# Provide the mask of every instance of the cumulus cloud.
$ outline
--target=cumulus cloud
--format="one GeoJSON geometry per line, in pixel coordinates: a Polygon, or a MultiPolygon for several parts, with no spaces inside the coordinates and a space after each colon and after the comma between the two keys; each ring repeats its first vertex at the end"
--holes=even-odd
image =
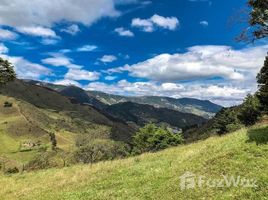
{"type": "Polygon", "coordinates": [[[98,72],[91,72],[86,70],[76,69],[69,69],[69,70],[65,75],[65,79],[70,80],[74,80],[78,81],[81,80],[94,81],[99,79],[100,75],[98,72]]]}
{"type": "Polygon", "coordinates": [[[85,45],[83,46],[78,48],[77,51],[82,52],[90,52],[96,50],[98,47],[95,45],[85,45]]]}
{"type": "Polygon", "coordinates": [[[113,62],[117,60],[117,57],[113,55],[104,55],[103,57],[99,59],[101,62],[105,63],[109,63],[113,62]]]}
{"type": "Polygon", "coordinates": [[[58,85],[71,86],[69,85],[80,87],[82,87],[80,83],[76,81],[72,80],[64,79],[60,80],[57,80],[51,83],[58,85]]]}
{"type": "Polygon", "coordinates": [[[17,75],[19,78],[30,79],[38,79],[44,76],[51,75],[52,73],[52,71],[44,66],[36,63],[33,63],[29,61],[22,57],[15,56],[11,56],[7,55],[9,49],[2,44],[0,44],[0,57],[7,60],[13,64],[17,75]]]}
{"type": "Polygon", "coordinates": [[[105,80],[111,81],[117,79],[117,76],[107,76],[106,75],[105,80]]]}
{"type": "Polygon", "coordinates": [[[17,38],[19,36],[17,34],[11,31],[3,29],[0,28],[0,40],[13,40],[17,38]]]}
{"type": "Polygon", "coordinates": [[[79,69],[83,67],[83,66],[78,65],[74,64],[73,65],[73,60],[70,58],[66,56],[59,54],[52,54],[52,57],[47,58],[43,59],[42,58],[42,63],[52,65],[50,66],[62,67],[66,67],[70,69],[79,69]]]}
{"type": "Polygon", "coordinates": [[[21,26],[17,28],[17,31],[21,33],[33,36],[46,37],[55,38],[59,38],[56,34],[52,29],[39,26],[27,26],[29,27],[23,26],[21,26]]]}
{"type": "Polygon", "coordinates": [[[188,48],[186,53],[168,54],[162,54],[142,62],[132,65],[128,65],[108,70],[109,73],[113,73],[127,71],[134,77],[146,78],[150,80],[161,81],[163,82],[168,81],[174,82],[183,80],[204,79],[220,77],[231,80],[243,80],[253,74],[255,75],[262,65],[268,48],[267,44],[263,46],[249,47],[239,50],[235,50],[228,46],[196,46],[188,48]]]}
{"type": "Polygon", "coordinates": [[[117,35],[128,37],[133,37],[134,35],[134,33],[129,30],[127,30],[122,27],[118,28],[117,29],[116,27],[115,32],[119,34],[117,35]]]}
{"type": "Polygon", "coordinates": [[[90,0],[90,2],[83,0],[76,0],[75,2],[72,0],[59,1],[51,0],[42,1],[38,0],[25,1],[17,0],[2,0],[0,6],[1,13],[0,14],[0,24],[15,27],[23,26],[28,27],[35,26],[52,27],[55,23],[63,21],[81,23],[88,26],[90,25],[100,18],[105,16],[112,17],[118,16],[119,12],[115,9],[113,0],[90,0]]]}
{"type": "Polygon", "coordinates": [[[179,20],[175,17],[164,17],[156,14],[151,17],[152,18],[146,19],[134,18],[131,25],[134,27],[136,27],[140,28],[145,32],[152,32],[158,27],[165,29],[171,30],[175,30],[179,25],[179,20]]]}
{"type": "Polygon", "coordinates": [[[60,30],[63,32],[65,32],[71,35],[75,35],[80,32],[79,26],[75,24],[69,26],[66,28],[60,30]]]}

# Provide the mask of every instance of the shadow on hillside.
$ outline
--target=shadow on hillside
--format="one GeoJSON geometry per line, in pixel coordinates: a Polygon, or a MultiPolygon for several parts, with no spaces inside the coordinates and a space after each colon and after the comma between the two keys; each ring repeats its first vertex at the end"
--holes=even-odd
{"type": "Polygon", "coordinates": [[[249,130],[248,133],[248,142],[256,142],[257,145],[263,144],[267,144],[268,142],[268,127],[264,127],[266,128],[261,128],[249,130]]]}

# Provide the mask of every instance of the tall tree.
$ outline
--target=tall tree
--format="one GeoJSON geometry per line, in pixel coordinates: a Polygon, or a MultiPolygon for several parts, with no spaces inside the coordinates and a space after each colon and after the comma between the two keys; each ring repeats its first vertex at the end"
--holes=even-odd
{"type": "Polygon", "coordinates": [[[264,65],[261,70],[259,74],[257,75],[257,79],[259,86],[259,90],[257,94],[258,98],[259,97],[261,104],[263,107],[264,111],[268,112],[268,55],[267,55],[265,60],[264,65]]]}
{"type": "Polygon", "coordinates": [[[16,77],[16,76],[13,65],[6,60],[5,60],[0,57],[0,85],[4,84],[15,79],[16,77]]]}
{"type": "Polygon", "coordinates": [[[264,38],[268,36],[268,0],[249,0],[248,3],[248,4],[251,8],[249,20],[249,24],[250,26],[242,33],[241,37],[246,38],[247,38],[247,35],[249,32],[253,41],[259,39],[264,38]]]}

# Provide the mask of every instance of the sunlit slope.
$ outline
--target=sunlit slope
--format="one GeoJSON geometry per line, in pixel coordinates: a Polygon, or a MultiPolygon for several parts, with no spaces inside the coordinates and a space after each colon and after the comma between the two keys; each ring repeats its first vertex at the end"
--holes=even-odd
{"type": "Polygon", "coordinates": [[[80,165],[62,169],[53,169],[9,176],[0,176],[0,193],[1,199],[92,199],[168,199],[257,199],[267,199],[268,195],[268,145],[263,143],[258,145],[254,141],[250,142],[248,140],[248,132],[250,132],[253,140],[260,137],[265,139],[268,132],[268,126],[260,126],[248,130],[246,129],[220,137],[214,137],[196,143],[169,149],[161,152],[144,154],[140,156],[122,160],[104,162],[91,165],[80,165]],[[180,176],[188,171],[197,175],[201,175],[209,179],[219,179],[222,175],[243,177],[249,179],[256,179],[258,187],[254,188],[234,187],[213,188],[206,187],[184,190],[180,190],[180,176]]]}
{"type": "Polygon", "coordinates": [[[104,125],[100,125],[83,121],[78,118],[71,118],[65,111],[59,112],[55,110],[38,108],[33,105],[26,102],[9,97],[0,95],[0,161],[8,162],[10,165],[19,167],[23,164],[25,164],[33,158],[37,154],[41,147],[49,149],[51,145],[49,133],[55,133],[58,145],[59,148],[66,151],[71,151],[74,147],[76,138],[83,134],[89,134],[99,138],[108,138],[109,134],[110,128],[104,125]],[[27,143],[37,143],[37,142],[41,143],[40,148],[31,148],[31,150],[27,150],[27,143]],[[4,102],[12,103],[12,107],[4,107],[4,102]]]}

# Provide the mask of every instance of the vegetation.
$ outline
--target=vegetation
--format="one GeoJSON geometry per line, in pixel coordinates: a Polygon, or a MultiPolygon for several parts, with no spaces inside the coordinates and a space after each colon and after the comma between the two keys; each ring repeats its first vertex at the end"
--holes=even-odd
{"type": "Polygon", "coordinates": [[[260,100],[263,110],[264,111],[268,113],[268,57],[267,55],[263,67],[257,77],[257,79],[259,86],[259,90],[257,94],[260,100]]]}
{"type": "Polygon", "coordinates": [[[124,143],[112,141],[110,140],[105,140],[101,139],[103,140],[94,140],[84,145],[79,147],[74,154],[75,159],[77,162],[86,163],[92,163],[105,160],[111,160],[117,158],[121,158],[126,157],[129,153],[129,149],[124,143]]]}
{"type": "Polygon", "coordinates": [[[56,138],[55,133],[49,133],[51,143],[52,147],[52,150],[56,150],[57,146],[57,142],[56,138]]]}
{"type": "Polygon", "coordinates": [[[265,0],[248,0],[249,12],[250,13],[246,12],[247,14],[246,18],[248,21],[249,27],[245,28],[242,32],[238,39],[241,40],[253,42],[260,39],[264,38],[268,36],[268,2],[265,0]]]}
{"type": "Polygon", "coordinates": [[[262,144],[258,145],[254,142],[247,142],[248,138],[247,133],[253,131],[257,134],[262,133],[267,133],[267,126],[256,127],[247,129],[243,129],[237,132],[219,137],[213,137],[206,140],[191,144],[172,148],[156,153],[147,153],[136,157],[120,160],[101,162],[91,165],[78,165],[60,169],[51,169],[8,176],[0,175],[0,195],[2,200],[25,199],[29,200],[36,199],[52,199],[56,200],[63,199],[81,200],[86,199],[98,200],[100,199],[121,200],[130,198],[139,200],[148,199],[229,199],[243,199],[247,200],[260,199],[264,199],[267,195],[268,169],[268,145],[262,144]],[[180,189],[180,176],[188,171],[197,175],[203,176],[207,179],[221,179],[224,175],[256,180],[257,188],[245,187],[211,187],[205,186],[201,188],[197,187],[187,190],[180,189]]]}
{"type": "Polygon", "coordinates": [[[256,142],[257,145],[262,144],[268,144],[268,127],[262,127],[264,128],[257,129],[253,129],[248,131],[249,142],[256,142]]]}
{"type": "Polygon", "coordinates": [[[260,119],[261,113],[260,102],[258,98],[254,95],[248,95],[245,99],[243,103],[240,107],[240,112],[239,117],[242,123],[247,126],[253,125],[260,119]]]}
{"type": "Polygon", "coordinates": [[[13,68],[14,68],[8,61],[3,59],[0,56],[0,85],[4,84],[10,81],[13,81],[16,77],[16,76],[15,72],[13,68]]]}
{"type": "Polygon", "coordinates": [[[151,151],[155,151],[162,150],[166,148],[180,144],[183,142],[183,137],[179,134],[175,134],[163,128],[157,127],[156,125],[152,124],[147,124],[147,125],[139,130],[134,137],[133,144],[134,142],[134,153],[142,153],[151,151]]]}

